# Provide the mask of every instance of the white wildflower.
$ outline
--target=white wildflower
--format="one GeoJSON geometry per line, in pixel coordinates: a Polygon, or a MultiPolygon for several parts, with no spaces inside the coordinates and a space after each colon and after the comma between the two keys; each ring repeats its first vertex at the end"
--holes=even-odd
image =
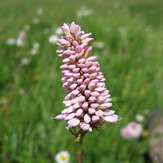
{"type": "Polygon", "coordinates": [[[33,45],[34,50],[35,49],[39,49],[40,48],[40,44],[37,42],[36,41],[33,45]]]}
{"type": "Polygon", "coordinates": [[[39,24],[40,20],[38,18],[34,18],[33,20],[33,24],[39,24]]]}
{"type": "Polygon", "coordinates": [[[14,45],[16,41],[16,39],[14,38],[8,38],[6,42],[7,45],[14,45]]]}
{"type": "Polygon", "coordinates": [[[36,8],[36,14],[41,15],[43,14],[43,9],[42,8],[38,8],[37,10],[36,8]]]}
{"type": "Polygon", "coordinates": [[[120,6],[120,2],[116,1],[113,5],[114,8],[119,8],[120,6]]]}
{"type": "Polygon", "coordinates": [[[48,34],[50,32],[49,28],[45,28],[43,31],[44,34],[48,34]]]}
{"type": "Polygon", "coordinates": [[[24,29],[25,31],[29,31],[31,28],[32,27],[28,24],[26,24],[25,26],[24,24],[24,29]]]}
{"type": "Polygon", "coordinates": [[[77,11],[76,16],[78,18],[79,18],[92,15],[94,14],[94,10],[93,9],[89,9],[84,6],[83,6],[77,11]]]}
{"type": "Polygon", "coordinates": [[[49,36],[49,37],[48,41],[49,39],[49,43],[54,44],[56,44],[58,39],[58,36],[56,35],[53,35],[49,36]]]}
{"type": "Polygon", "coordinates": [[[145,121],[144,120],[144,116],[140,114],[136,114],[135,119],[139,122],[145,121]]]}
{"type": "Polygon", "coordinates": [[[94,41],[93,44],[94,47],[100,48],[104,48],[105,44],[103,41],[94,41]]]}
{"type": "Polygon", "coordinates": [[[55,157],[56,162],[59,163],[69,163],[69,158],[70,156],[68,152],[66,151],[62,151],[58,153],[57,154],[55,157]]]}
{"type": "Polygon", "coordinates": [[[30,51],[31,56],[32,55],[36,55],[38,53],[38,49],[32,48],[30,51]]]}
{"type": "Polygon", "coordinates": [[[30,63],[30,59],[26,58],[22,58],[21,63],[22,65],[26,65],[30,63]]]}
{"type": "Polygon", "coordinates": [[[118,32],[122,34],[127,32],[127,28],[122,26],[121,25],[118,29],[118,32]]]}
{"type": "Polygon", "coordinates": [[[59,27],[57,27],[55,31],[55,34],[58,35],[62,35],[63,33],[61,28],[59,27]]]}
{"type": "Polygon", "coordinates": [[[16,40],[16,45],[19,46],[23,46],[24,45],[24,41],[23,41],[19,39],[16,40]]]}

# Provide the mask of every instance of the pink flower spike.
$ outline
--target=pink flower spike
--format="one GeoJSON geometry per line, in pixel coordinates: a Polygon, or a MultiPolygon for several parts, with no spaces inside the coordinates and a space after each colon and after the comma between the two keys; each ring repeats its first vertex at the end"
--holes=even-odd
{"type": "MultiPolygon", "coordinates": [[[[104,123],[114,123],[118,121],[119,117],[115,114],[113,110],[107,109],[112,106],[110,92],[106,89],[105,84],[105,79],[104,75],[100,71],[100,66],[96,56],[90,56],[92,49],[91,45],[90,47],[88,43],[94,39],[90,37],[92,33],[86,33],[86,35],[84,31],[81,31],[81,27],[73,22],[69,25],[65,24],[61,27],[65,36],[61,36],[61,39],[58,39],[57,44],[62,48],[59,50],[57,50],[58,55],[62,58],[63,65],[59,67],[61,68],[63,75],[61,80],[63,83],[63,87],[65,90],[66,95],[63,101],[66,107],[66,108],[62,110],[60,115],[56,116],[55,119],[60,120],[65,120],[67,123],[67,129],[71,131],[71,128],[74,128],[74,131],[80,131],[75,133],[82,134],[79,132],[88,132],[102,127],[104,123]]],[[[79,135],[75,135],[76,138],[79,135]]]]}

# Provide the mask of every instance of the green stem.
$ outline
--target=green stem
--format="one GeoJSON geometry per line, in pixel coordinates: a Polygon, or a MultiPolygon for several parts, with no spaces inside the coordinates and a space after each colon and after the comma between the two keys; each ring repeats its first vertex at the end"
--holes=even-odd
{"type": "Polygon", "coordinates": [[[82,145],[83,139],[86,133],[81,131],[79,132],[78,133],[76,136],[75,140],[77,144],[77,157],[78,163],[82,163],[82,145]]]}
{"type": "Polygon", "coordinates": [[[82,163],[82,141],[78,142],[77,143],[77,157],[78,163],[82,163]]]}

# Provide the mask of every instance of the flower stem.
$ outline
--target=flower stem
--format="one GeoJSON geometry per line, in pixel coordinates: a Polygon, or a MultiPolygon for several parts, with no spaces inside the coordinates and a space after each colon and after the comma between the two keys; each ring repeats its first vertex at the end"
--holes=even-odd
{"type": "Polygon", "coordinates": [[[81,129],[76,136],[75,140],[77,144],[77,157],[78,163],[82,163],[82,145],[83,139],[86,133],[87,132],[83,132],[81,129]]]}
{"type": "Polygon", "coordinates": [[[77,157],[78,163],[82,163],[82,140],[81,139],[78,143],[77,141],[77,157]]]}

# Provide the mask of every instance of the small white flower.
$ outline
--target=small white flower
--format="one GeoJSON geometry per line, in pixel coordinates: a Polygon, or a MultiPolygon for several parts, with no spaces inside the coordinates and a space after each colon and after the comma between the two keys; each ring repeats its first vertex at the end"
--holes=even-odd
{"type": "Polygon", "coordinates": [[[76,17],[79,18],[92,15],[94,14],[94,10],[86,8],[87,7],[83,6],[77,11],[76,17]]]}
{"type": "Polygon", "coordinates": [[[62,35],[63,33],[61,28],[59,27],[57,27],[55,31],[55,34],[58,35],[62,35]]]}
{"type": "Polygon", "coordinates": [[[140,114],[136,114],[135,119],[139,122],[145,121],[144,120],[144,116],[140,114]]]}
{"type": "Polygon", "coordinates": [[[26,24],[25,26],[24,24],[24,29],[25,31],[29,31],[31,28],[32,27],[28,24],[26,24]]]}
{"type": "Polygon", "coordinates": [[[94,47],[100,48],[104,48],[105,44],[104,42],[100,41],[94,41],[93,44],[94,47]]]}
{"type": "Polygon", "coordinates": [[[37,42],[36,41],[33,45],[34,50],[35,49],[39,49],[40,48],[40,44],[37,42]]]}
{"type": "Polygon", "coordinates": [[[38,18],[34,18],[33,20],[33,24],[39,24],[40,20],[38,18]]]}
{"type": "Polygon", "coordinates": [[[58,36],[56,35],[51,35],[49,38],[49,42],[52,44],[56,44],[58,39],[58,36]]]}
{"type": "Polygon", "coordinates": [[[62,151],[58,153],[57,154],[55,157],[56,162],[59,163],[69,163],[69,158],[70,156],[68,152],[66,151],[62,151]]]}
{"type": "Polygon", "coordinates": [[[118,32],[122,34],[127,32],[127,28],[122,26],[121,25],[118,29],[118,32]]]}
{"type": "Polygon", "coordinates": [[[6,44],[9,45],[14,45],[16,41],[15,38],[9,38],[8,40],[7,38],[6,44]]]}
{"type": "Polygon", "coordinates": [[[44,34],[48,34],[50,32],[49,28],[45,28],[43,32],[44,34]]]}
{"type": "Polygon", "coordinates": [[[30,63],[30,59],[26,58],[22,58],[21,63],[22,65],[26,65],[30,63]]]}
{"type": "Polygon", "coordinates": [[[41,15],[43,14],[43,9],[42,8],[38,8],[37,10],[36,8],[36,14],[41,15]]]}
{"type": "Polygon", "coordinates": [[[16,40],[16,45],[19,46],[23,46],[24,45],[24,41],[23,41],[19,39],[16,40]]]}
{"type": "Polygon", "coordinates": [[[33,49],[30,50],[30,54],[32,55],[36,55],[38,53],[38,49],[33,48],[33,49]]]}
{"type": "Polygon", "coordinates": [[[113,6],[115,8],[119,8],[120,6],[120,1],[119,3],[118,1],[114,3],[113,6]]]}

